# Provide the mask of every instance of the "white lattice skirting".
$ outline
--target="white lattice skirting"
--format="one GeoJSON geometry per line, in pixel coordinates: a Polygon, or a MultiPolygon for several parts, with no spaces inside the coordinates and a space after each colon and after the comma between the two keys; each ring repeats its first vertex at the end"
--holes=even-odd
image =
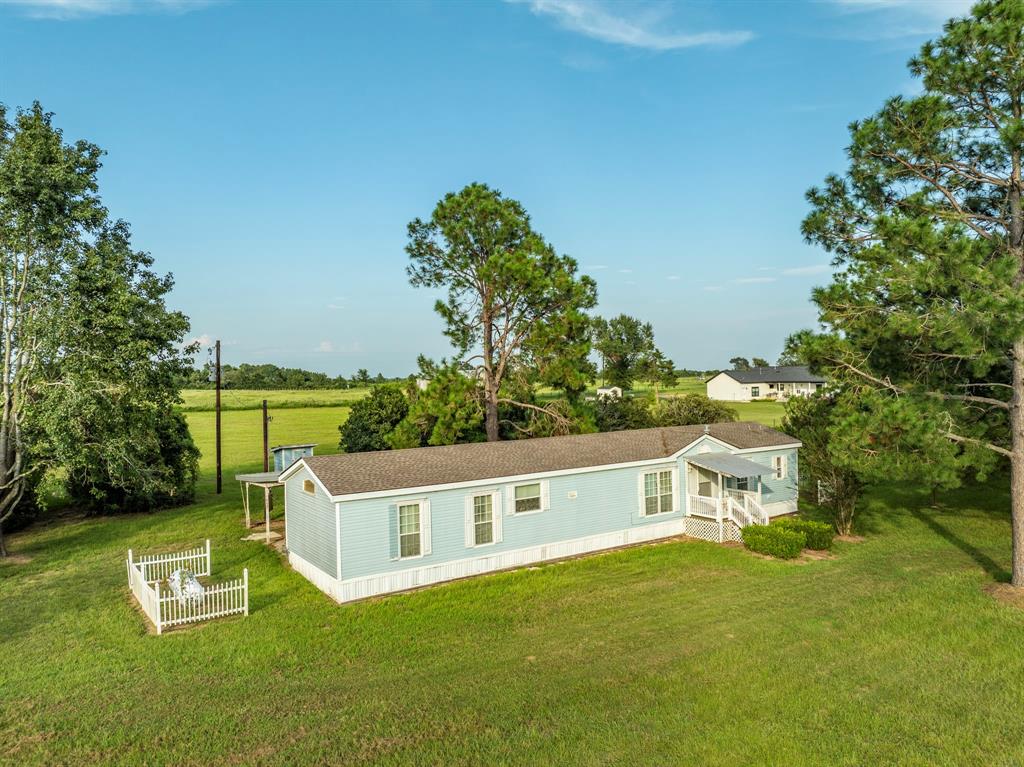
{"type": "Polygon", "coordinates": [[[718,522],[712,519],[697,517],[687,517],[685,520],[685,534],[692,537],[714,542],[719,542],[720,528],[718,522]]]}

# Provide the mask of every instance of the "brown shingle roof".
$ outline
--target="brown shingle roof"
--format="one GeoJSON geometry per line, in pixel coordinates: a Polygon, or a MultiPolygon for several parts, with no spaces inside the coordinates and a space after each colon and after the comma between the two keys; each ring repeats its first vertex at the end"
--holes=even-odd
{"type": "MultiPolygon", "coordinates": [[[[530,474],[668,458],[704,434],[704,425],[694,425],[494,442],[308,457],[302,460],[333,496],[386,491],[479,480],[485,480],[530,474]]],[[[739,422],[714,424],[708,426],[710,435],[739,449],[764,448],[798,442],[794,438],[759,423],[739,422]]]]}

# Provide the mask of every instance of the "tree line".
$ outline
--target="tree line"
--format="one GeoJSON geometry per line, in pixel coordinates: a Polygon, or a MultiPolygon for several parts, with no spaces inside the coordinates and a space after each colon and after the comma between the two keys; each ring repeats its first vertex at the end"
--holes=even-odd
{"type": "MultiPolygon", "coordinates": [[[[221,365],[221,384],[224,389],[287,390],[317,390],[357,388],[404,379],[386,377],[380,372],[373,376],[365,369],[360,369],[350,377],[340,376],[330,376],[324,373],[297,368],[282,367],[272,364],[255,364],[243,363],[237,366],[225,364],[221,365]]],[[[215,387],[213,363],[207,363],[199,368],[190,368],[179,382],[182,389],[211,389],[215,387]]]]}

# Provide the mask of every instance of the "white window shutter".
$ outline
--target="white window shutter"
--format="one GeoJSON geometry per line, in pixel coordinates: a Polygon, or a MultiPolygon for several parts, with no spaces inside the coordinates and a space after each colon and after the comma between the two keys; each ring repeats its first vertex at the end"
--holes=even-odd
{"type": "Polygon", "coordinates": [[[431,524],[430,503],[429,499],[421,502],[420,509],[421,531],[421,551],[424,556],[431,554],[431,524]]]}
{"type": "Polygon", "coordinates": [[[550,506],[549,481],[544,479],[541,483],[541,506],[542,510],[548,510],[550,506]]]}
{"type": "Polygon", "coordinates": [[[673,505],[672,508],[673,512],[678,512],[680,509],[680,498],[679,475],[678,467],[672,469],[672,490],[673,494],[672,501],[673,505]]]}
{"type": "Polygon", "coordinates": [[[644,493],[645,487],[645,473],[641,471],[638,475],[638,511],[640,516],[645,516],[646,510],[644,493]]]}
{"type": "Polygon", "coordinates": [[[507,508],[504,512],[509,515],[514,515],[515,509],[514,486],[510,485],[506,487],[506,494],[507,508]]]}
{"type": "Polygon", "coordinates": [[[465,546],[468,548],[475,546],[474,521],[474,501],[473,496],[466,496],[465,500],[464,523],[465,546]]]}
{"type": "Polygon", "coordinates": [[[502,495],[500,491],[493,492],[493,501],[494,507],[493,511],[494,527],[494,540],[497,544],[502,541],[502,495]]]}

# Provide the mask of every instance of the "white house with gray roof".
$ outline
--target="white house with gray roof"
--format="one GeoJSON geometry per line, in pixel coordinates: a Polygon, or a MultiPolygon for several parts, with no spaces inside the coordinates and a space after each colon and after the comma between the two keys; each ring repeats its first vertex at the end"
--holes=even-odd
{"type": "Polygon", "coordinates": [[[651,429],[300,458],[279,476],[285,487],[286,544],[291,565],[334,599],[343,602],[524,565],[684,534],[713,541],[739,540],[742,526],[767,523],[771,517],[797,510],[798,440],[761,424],[741,422],[651,429]]]}
{"type": "Polygon", "coordinates": [[[752,368],[747,370],[729,370],[720,372],[708,380],[706,384],[707,397],[716,400],[748,402],[754,400],[783,400],[795,396],[806,396],[823,387],[826,382],[825,378],[812,374],[806,366],[773,366],[752,368]]]}

